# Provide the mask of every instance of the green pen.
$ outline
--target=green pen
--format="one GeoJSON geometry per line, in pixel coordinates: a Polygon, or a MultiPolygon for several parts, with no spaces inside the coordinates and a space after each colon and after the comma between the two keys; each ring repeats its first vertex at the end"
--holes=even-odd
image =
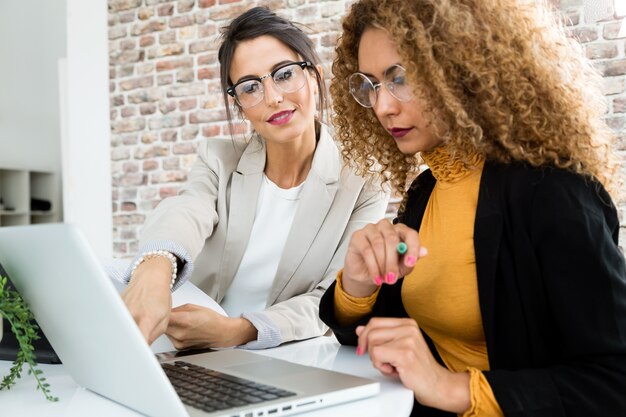
{"type": "Polygon", "coordinates": [[[398,242],[397,248],[396,246],[397,251],[400,255],[404,255],[407,251],[408,250],[408,246],[404,242],[400,242],[399,244],[398,242]]]}

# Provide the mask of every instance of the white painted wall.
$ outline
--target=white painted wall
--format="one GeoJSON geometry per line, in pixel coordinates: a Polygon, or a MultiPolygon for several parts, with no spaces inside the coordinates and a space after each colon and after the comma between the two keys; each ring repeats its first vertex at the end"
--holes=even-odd
{"type": "Polygon", "coordinates": [[[66,74],[61,74],[62,84],[66,85],[62,100],[63,137],[62,146],[64,218],[66,222],[76,224],[85,234],[92,247],[101,258],[108,258],[112,256],[112,219],[111,196],[110,142],[108,67],[108,8],[106,0],[67,0],[67,60],[61,67],[66,67],[66,74]]]}
{"type": "Polygon", "coordinates": [[[0,167],[53,171],[62,173],[64,221],[78,225],[99,257],[105,258],[112,257],[112,233],[108,67],[108,8],[106,0],[0,0],[0,167]]]}
{"type": "Polygon", "coordinates": [[[37,169],[61,172],[59,101],[57,59],[66,56],[66,0],[0,0],[0,166],[24,169],[37,169]]]}

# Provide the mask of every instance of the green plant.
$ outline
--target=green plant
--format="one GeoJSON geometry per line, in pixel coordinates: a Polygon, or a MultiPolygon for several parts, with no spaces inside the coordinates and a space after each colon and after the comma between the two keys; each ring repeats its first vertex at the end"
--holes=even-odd
{"type": "Polygon", "coordinates": [[[5,318],[8,322],[12,331],[18,342],[20,348],[16,359],[10,369],[9,375],[4,376],[0,384],[0,390],[5,389],[9,389],[15,384],[17,379],[21,377],[23,366],[27,364],[28,370],[28,375],[32,374],[36,381],[38,390],[41,390],[46,399],[50,401],[58,401],[58,398],[51,395],[50,390],[42,371],[37,368],[37,364],[35,360],[34,348],[32,342],[39,338],[37,331],[38,328],[34,321],[34,318],[26,303],[18,293],[6,286],[7,278],[0,276],[0,316],[5,318]]]}

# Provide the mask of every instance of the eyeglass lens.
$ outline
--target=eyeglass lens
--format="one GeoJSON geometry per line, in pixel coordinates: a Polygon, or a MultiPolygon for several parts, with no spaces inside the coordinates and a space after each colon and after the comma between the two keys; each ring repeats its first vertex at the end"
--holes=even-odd
{"type": "MultiPolygon", "coordinates": [[[[283,92],[288,93],[296,91],[300,89],[304,86],[305,82],[304,70],[299,63],[293,63],[277,69],[270,74],[276,86],[283,92]]],[[[263,100],[264,96],[264,88],[262,82],[257,79],[241,82],[235,86],[236,100],[242,108],[246,108],[254,106],[263,100]]]]}
{"type": "Polygon", "coordinates": [[[378,94],[378,92],[382,83],[388,91],[393,97],[402,102],[410,101],[413,97],[413,92],[411,87],[406,83],[405,76],[405,69],[399,65],[394,65],[385,70],[383,77],[383,82],[374,84],[370,78],[361,73],[356,73],[352,74],[349,80],[349,89],[354,99],[362,106],[370,108],[375,105],[378,94]]]}

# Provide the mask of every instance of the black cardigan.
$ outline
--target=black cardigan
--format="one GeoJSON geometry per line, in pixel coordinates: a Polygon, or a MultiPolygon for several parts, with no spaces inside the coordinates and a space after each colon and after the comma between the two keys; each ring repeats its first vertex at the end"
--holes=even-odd
{"type": "MultiPolygon", "coordinates": [[[[479,299],[490,369],[484,373],[505,416],[550,416],[611,417],[626,416],[626,269],[623,255],[618,246],[619,224],[615,208],[609,196],[601,185],[564,170],[549,168],[539,169],[520,164],[505,165],[486,162],[482,173],[475,222],[474,239],[479,299]]],[[[366,323],[372,316],[407,317],[401,298],[402,279],[395,286],[383,285],[372,314],[351,326],[339,327],[334,316],[334,283],[321,299],[320,318],[332,328],[341,344],[356,344],[355,326],[366,323]]],[[[425,171],[415,181],[409,191],[406,209],[396,220],[418,230],[431,192],[436,182],[430,171],[425,171]]],[[[450,415],[415,403],[414,416],[450,415]]],[[[432,344],[425,335],[434,355],[440,360],[432,344]]]]}

